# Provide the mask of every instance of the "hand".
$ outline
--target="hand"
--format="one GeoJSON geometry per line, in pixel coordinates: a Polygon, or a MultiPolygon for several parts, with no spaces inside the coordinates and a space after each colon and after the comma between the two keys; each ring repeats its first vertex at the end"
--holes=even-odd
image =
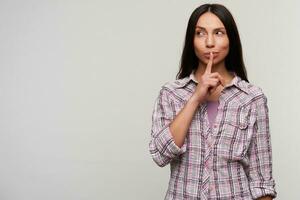
{"type": "Polygon", "coordinates": [[[211,73],[213,62],[213,54],[214,53],[210,52],[210,58],[208,64],[207,63],[206,69],[204,73],[200,78],[199,82],[193,95],[195,99],[199,102],[202,102],[206,100],[208,97],[210,95],[215,91],[220,84],[224,87],[225,83],[225,81],[223,77],[217,72],[211,73]]]}

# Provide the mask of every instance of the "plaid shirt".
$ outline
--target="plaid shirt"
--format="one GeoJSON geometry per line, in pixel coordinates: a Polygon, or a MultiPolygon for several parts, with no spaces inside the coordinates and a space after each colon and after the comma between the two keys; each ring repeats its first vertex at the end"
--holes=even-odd
{"type": "Polygon", "coordinates": [[[151,139],[149,143],[149,150],[153,159],[158,166],[163,167],[170,163],[170,167],[171,173],[167,191],[165,196],[165,200],[204,200],[208,199],[229,200],[229,199],[240,200],[256,199],[269,194],[275,198],[277,194],[275,190],[275,182],[272,176],[272,154],[268,112],[267,99],[261,88],[242,80],[236,73],[234,79],[223,90],[219,98],[218,112],[213,126],[210,129],[207,113],[207,106],[205,102],[199,106],[194,116],[185,139],[183,146],[180,149],[175,143],[170,132],[169,125],[190,98],[195,90],[197,83],[193,73],[188,77],[165,83],[162,87],[155,102],[152,118],[151,139]]]}

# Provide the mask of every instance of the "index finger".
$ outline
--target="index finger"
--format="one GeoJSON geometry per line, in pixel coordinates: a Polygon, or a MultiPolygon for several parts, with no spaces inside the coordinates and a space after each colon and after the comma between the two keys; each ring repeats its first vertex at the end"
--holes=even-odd
{"type": "Polygon", "coordinates": [[[213,54],[214,53],[210,52],[210,58],[208,63],[206,67],[205,73],[210,74],[211,72],[212,67],[213,63],[213,54]]]}

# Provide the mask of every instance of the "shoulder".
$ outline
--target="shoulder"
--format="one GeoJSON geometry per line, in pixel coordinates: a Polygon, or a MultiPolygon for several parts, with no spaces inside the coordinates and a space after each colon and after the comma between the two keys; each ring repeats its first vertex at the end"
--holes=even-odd
{"type": "Polygon", "coordinates": [[[262,87],[259,86],[252,83],[250,83],[244,80],[241,80],[241,83],[244,84],[247,89],[248,93],[249,96],[252,102],[256,104],[266,104],[267,102],[267,97],[262,87]]]}
{"type": "Polygon", "coordinates": [[[159,92],[160,97],[161,97],[164,99],[172,100],[178,102],[185,102],[191,94],[192,90],[191,89],[187,87],[187,85],[191,79],[188,78],[190,77],[185,77],[185,78],[168,81],[163,84],[162,85],[159,92]]]}
{"type": "Polygon", "coordinates": [[[189,77],[185,77],[185,78],[173,80],[166,82],[162,85],[162,89],[164,88],[171,91],[175,91],[177,89],[184,87],[189,81],[190,80],[189,77]]]}
{"type": "Polygon", "coordinates": [[[247,91],[248,95],[252,98],[256,98],[260,97],[265,96],[265,94],[262,88],[259,86],[252,83],[248,82],[244,80],[240,80],[239,85],[240,85],[247,91]]]}

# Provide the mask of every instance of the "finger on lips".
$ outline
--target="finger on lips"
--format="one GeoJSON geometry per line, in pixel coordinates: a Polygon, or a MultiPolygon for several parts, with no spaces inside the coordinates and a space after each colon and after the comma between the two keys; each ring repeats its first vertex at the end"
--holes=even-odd
{"type": "Polygon", "coordinates": [[[210,58],[206,68],[206,71],[204,71],[208,74],[212,73],[211,72],[213,61],[213,54],[214,53],[210,52],[210,58]]]}

